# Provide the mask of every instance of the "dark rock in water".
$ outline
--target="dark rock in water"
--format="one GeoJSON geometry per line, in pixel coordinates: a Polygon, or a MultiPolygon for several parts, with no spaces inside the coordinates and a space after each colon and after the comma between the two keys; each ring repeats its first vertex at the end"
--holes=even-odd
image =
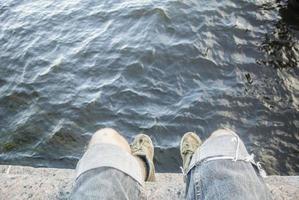
{"type": "Polygon", "coordinates": [[[248,73],[246,74],[245,75],[245,76],[247,80],[248,83],[251,84],[253,83],[253,81],[249,73],[248,73]]]}
{"type": "Polygon", "coordinates": [[[295,10],[296,8],[298,12],[299,10],[299,0],[289,0],[289,2],[290,6],[294,8],[295,10]]]}

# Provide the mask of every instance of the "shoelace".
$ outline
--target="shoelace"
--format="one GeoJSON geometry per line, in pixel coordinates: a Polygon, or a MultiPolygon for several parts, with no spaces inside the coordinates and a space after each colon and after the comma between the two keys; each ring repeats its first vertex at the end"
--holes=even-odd
{"type": "Polygon", "coordinates": [[[132,153],[138,152],[139,151],[143,149],[139,146],[131,146],[131,149],[132,153]]]}
{"type": "Polygon", "coordinates": [[[186,144],[185,143],[185,147],[184,145],[182,149],[182,154],[185,154],[183,155],[190,153],[194,153],[193,149],[194,149],[192,145],[186,144]]]}
{"type": "Polygon", "coordinates": [[[134,143],[131,145],[131,149],[132,153],[139,152],[137,151],[141,151],[144,149],[142,147],[146,145],[144,145],[146,141],[144,140],[141,141],[143,142],[138,142],[134,143]]]}

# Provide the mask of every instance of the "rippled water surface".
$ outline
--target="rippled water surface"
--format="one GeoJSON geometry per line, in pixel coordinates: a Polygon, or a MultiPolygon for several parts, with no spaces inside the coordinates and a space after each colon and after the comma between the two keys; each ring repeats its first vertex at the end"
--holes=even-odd
{"type": "Polygon", "coordinates": [[[138,132],[145,132],[151,136],[156,146],[156,154],[155,158],[158,171],[174,172],[179,170],[180,160],[178,148],[180,137],[187,131],[196,131],[204,140],[214,130],[223,126],[233,128],[245,142],[250,152],[254,153],[262,162],[269,174],[298,174],[299,170],[299,26],[299,11],[283,1],[263,0],[169,0],[162,1],[150,0],[104,0],[100,1],[88,0],[58,1],[5,0],[0,2],[0,163],[8,163],[38,166],[61,167],[74,167],[94,131],[105,126],[117,128],[130,142],[138,132]]]}

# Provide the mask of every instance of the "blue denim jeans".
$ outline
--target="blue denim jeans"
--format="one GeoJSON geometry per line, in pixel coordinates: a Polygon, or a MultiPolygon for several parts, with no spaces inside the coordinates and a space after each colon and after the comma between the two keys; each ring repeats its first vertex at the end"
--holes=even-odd
{"type": "Polygon", "coordinates": [[[70,199],[75,200],[133,200],[146,199],[145,194],[141,185],[134,179],[127,174],[121,171],[114,168],[108,167],[98,167],[100,168],[92,169],[87,171],[76,179],[71,195],[70,199]]]}
{"type": "Polygon", "coordinates": [[[97,199],[106,200],[110,199],[113,200],[124,200],[145,199],[144,195],[145,195],[143,188],[144,182],[138,162],[132,155],[121,148],[111,144],[101,143],[90,146],[78,163],[76,169],[76,178],[71,195],[70,199],[77,200],[99,200],[97,199]]]}
{"type": "MultiPolygon", "coordinates": [[[[237,200],[267,200],[271,199],[270,193],[267,188],[261,176],[264,174],[258,165],[248,153],[241,139],[233,132],[229,130],[218,130],[211,135],[193,155],[186,177],[186,199],[195,199],[218,200],[222,199],[237,200]]],[[[136,161],[131,155],[112,145],[103,144],[89,148],[77,165],[77,176],[70,199],[87,199],[102,199],[129,200],[145,199],[142,180],[136,161]]]]}
{"type": "Polygon", "coordinates": [[[232,200],[267,200],[271,199],[271,195],[262,177],[265,176],[265,172],[261,169],[260,165],[253,160],[253,156],[249,155],[242,141],[235,133],[230,130],[221,129],[213,133],[209,139],[204,142],[200,148],[199,147],[193,156],[188,170],[186,176],[186,199],[217,200],[232,200]]]}

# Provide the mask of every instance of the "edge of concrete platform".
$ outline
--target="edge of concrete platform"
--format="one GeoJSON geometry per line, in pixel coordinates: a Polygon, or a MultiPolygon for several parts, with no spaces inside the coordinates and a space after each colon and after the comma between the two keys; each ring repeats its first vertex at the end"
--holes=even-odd
{"type": "MultiPolygon", "coordinates": [[[[0,165],[0,195],[6,199],[68,199],[74,180],[74,170],[70,169],[42,168],[37,168],[21,166],[4,165],[0,165]]],[[[145,188],[148,199],[156,200],[167,199],[177,200],[178,199],[184,199],[184,186],[182,174],[168,173],[157,173],[157,182],[147,182],[145,188]]],[[[265,180],[275,200],[295,200],[299,199],[299,176],[268,176],[265,180]]]]}

